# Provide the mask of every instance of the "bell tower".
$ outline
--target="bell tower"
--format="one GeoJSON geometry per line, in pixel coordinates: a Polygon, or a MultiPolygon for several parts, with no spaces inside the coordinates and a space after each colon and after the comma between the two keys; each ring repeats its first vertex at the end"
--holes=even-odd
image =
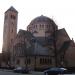
{"type": "Polygon", "coordinates": [[[3,38],[3,47],[2,52],[6,52],[11,50],[10,49],[17,34],[17,26],[18,14],[17,10],[13,7],[11,6],[5,13],[4,21],[4,25],[3,38]]]}

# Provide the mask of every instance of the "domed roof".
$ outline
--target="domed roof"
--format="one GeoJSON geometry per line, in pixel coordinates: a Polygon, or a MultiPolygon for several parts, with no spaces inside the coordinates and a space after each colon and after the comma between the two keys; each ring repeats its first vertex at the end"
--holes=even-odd
{"type": "Polygon", "coordinates": [[[49,23],[53,22],[53,20],[45,16],[41,15],[42,16],[37,17],[31,21],[30,25],[41,23],[45,23],[49,24],[49,23]]]}

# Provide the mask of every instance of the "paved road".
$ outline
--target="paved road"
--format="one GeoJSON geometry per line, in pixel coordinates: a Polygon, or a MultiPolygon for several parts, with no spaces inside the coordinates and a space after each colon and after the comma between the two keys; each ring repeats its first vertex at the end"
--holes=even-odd
{"type": "Polygon", "coordinates": [[[75,74],[63,74],[66,75],[75,75],[75,74]]]}
{"type": "MultiPolygon", "coordinates": [[[[31,74],[27,74],[15,73],[10,70],[0,70],[0,75],[44,75],[44,73],[42,72],[32,72],[31,74]]],[[[66,75],[75,75],[75,74],[63,74],[66,75]]]]}
{"type": "Polygon", "coordinates": [[[42,72],[34,72],[30,74],[27,74],[15,73],[10,70],[0,70],[0,75],[44,75],[44,73],[42,72]]]}

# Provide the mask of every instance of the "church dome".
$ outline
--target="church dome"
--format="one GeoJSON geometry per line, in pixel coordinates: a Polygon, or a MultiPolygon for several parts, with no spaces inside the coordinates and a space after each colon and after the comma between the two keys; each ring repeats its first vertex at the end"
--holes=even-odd
{"type": "Polygon", "coordinates": [[[52,21],[53,23],[53,20],[45,16],[41,15],[42,16],[37,17],[31,21],[30,25],[38,24],[39,23],[50,24],[52,21]]]}
{"type": "Polygon", "coordinates": [[[52,33],[53,35],[54,29],[57,30],[57,26],[53,20],[45,16],[41,15],[42,16],[39,16],[33,19],[27,27],[27,30],[31,32],[31,34],[32,32],[34,36],[37,37],[47,37],[51,35],[52,33]]]}

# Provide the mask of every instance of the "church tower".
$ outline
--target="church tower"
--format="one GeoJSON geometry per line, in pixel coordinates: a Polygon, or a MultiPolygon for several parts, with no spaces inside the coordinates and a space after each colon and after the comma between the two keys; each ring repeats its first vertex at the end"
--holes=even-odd
{"type": "Polygon", "coordinates": [[[5,13],[4,21],[4,25],[3,38],[3,48],[2,52],[6,52],[10,51],[10,49],[17,34],[17,25],[18,13],[16,9],[11,6],[5,13]]]}

